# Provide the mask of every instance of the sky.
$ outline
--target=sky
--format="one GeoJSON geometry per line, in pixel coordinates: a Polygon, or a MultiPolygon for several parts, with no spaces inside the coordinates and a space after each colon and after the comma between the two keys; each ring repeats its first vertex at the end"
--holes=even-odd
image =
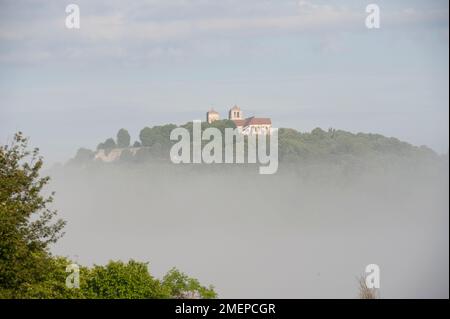
{"type": "Polygon", "coordinates": [[[272,117],[273,127],[290,127],[305,132],[320,127],[393,136],[416,145],[426,145],[441,153],[448,153],[449,143],[449,5],[447,0],[360,1],[220,0],[157,0],[139,1],[100,0],[42,1],[0,0],[0,143],[7,143],[18,129],[24,132],[50,163],[67,161],[79,147],[95,148],[98,143],[115,135],[120,128],[127,128],[135,141],[143,127],[169,123],[181,124],[196,119],[204,119],[206,111],[213,106],[224,118],[232,105],[239,105],[246,116],[272,117]],[[379,5],[381,29],[368,29],[365,24],[366,7],[370,2],[379,5]],[[80,29],[67,29],[65,6],[72,2],[80,7],[80,29]]]}

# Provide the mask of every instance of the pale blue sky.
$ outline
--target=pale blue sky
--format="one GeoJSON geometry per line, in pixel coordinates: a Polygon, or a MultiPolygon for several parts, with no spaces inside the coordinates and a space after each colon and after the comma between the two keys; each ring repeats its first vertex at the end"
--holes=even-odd
{"type": "Polygon", "coordinates": [[[272,117],[274,126],[308,131],[316,127],[378,133],[399,138],[417,145],[425,144],[440,152],[448,152],[449,109],[448,76],[449,32],[448,1],[355,1],[344,1],[184,0],[116,1],[112,0],[54,1],[0,1],[0,141],[5,142],[16,130],[22,130],[51,162],[67,160],[81,146],[94,148],[98,142],[116,134],[119,128],[126,127],[136,140],[142,127],[172,122],[180,123],[203,118],[206,110],[212,106],[224,116],[228,108],[235,104],[241,105],[245,114],[272,117]],[[381,7],[381,29],[371,31],[365,27],[365,6],[375,2],[381,7]],[[65,4],[78,3],[81,11],[81,30],[65,29],[65,4]]]}

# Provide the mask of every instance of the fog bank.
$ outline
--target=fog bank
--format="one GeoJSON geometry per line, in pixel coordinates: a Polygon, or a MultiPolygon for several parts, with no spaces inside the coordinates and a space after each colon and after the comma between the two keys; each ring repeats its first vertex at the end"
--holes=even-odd
{"type": "Polygon", "coordinates": [[[448,298],[449,278],[448,161],[435,166],[417,165],[412,167],[404,165],[353,171],[329,164],[282,166],[275,175],[258,175],[256,167],[244,169],[237,166],[205,166],[162,164],[128,164],[96,165],[89,167],[66,167],[53,170],[50,189],[56,191],[55,205],[61,217],[67,220],[66,234],[53,249],[53,253],[67,256],[83,264],[102,264],[112,259],[149,261],[151,273],[161,277],[173,265],[204,283],[214,285],[221,298],[354,298],[358,296],[357,276],[363,275],[366,264],[376,263],[381,267],[381,298],[448,298]]]}

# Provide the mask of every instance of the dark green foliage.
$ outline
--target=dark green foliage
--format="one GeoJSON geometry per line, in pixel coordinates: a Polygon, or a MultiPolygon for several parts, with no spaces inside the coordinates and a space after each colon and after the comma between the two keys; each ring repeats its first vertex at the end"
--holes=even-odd
{"type": "Polygon", "coordinates": [[[351,158],[364,161],[369,159],[376,160],[384,160],[388,158],[408,158],[413,159],[434,158],[438,157],[433,151],[425,147],[417,147],[393,138],[388,138],[378,134],[352,133],[340,130],[329,129],[328,132],[316,127],[311,133],[301,133],[292,129],[279,129],[279,151],[280,161],[290,162],[327,161],[351,161],[351,158]]]}
{"type": "Polygon", "coordinates": [[[162,283],[163,287],[168,290],[169,295],[175,298],[183,299],[184,298],[193,298],[212,299],[217,297],[213,287],[211,286],[207,288],[203,286],[201,286],[198,280],[190,277],[174,268],[173,267],[164,277],[162,283]]]}
{"type": "Polygon", "coordinates": [[[42,270],[39,280],[35,280],[34,282],[8,291],[0,289],[0,298],[51,299],[58,299],[85,298],[86,294],[83,290],[85,278],[88,271],[88,269],[84,267],[80,267],[80,284],[81,289],[74,289],[66,287],[66,277],[70,274],[66,272],[66,267],[71,263],[68,259],[61,257],[54,257],[46,256],[46,268],[42,270]]]}
{"type": "Polygon", "coordinates": [[[127,130],[126,130],[122,128],[122,129],[119,130],[117,134],[117,146],[120,148],[126,148],[130,146],[130,135],[127,130]]]}
{"type": "Polygon", "coordinates": [[[94,266],[87,275],[86,281],[85,294],[91,298],[114,299],[125,299],[166,298],[171,297],[165,291],[158,280],[151,276],[148,271],[147,264],[138,262],[132,260],[127,263],[110,261],[106,266],[94,266]]]}
{"type": "Polygon", "coordinates": [[[95,266],[91,269],[87,269],[84,274],[80,274],[80,289],[85,297],[91,298],[114,299],[127,299],[172,298],[200,298],[205,299],[216,298],[217,296],[212,287],[205,287],[200,284],[198,280],[190,277],[174,268],[167,273],[161,281],[153,277],[149,272],[147,263],[131,260],[127,263],[116,261],[111,261],[105,266],[95,266]]]}
{"type": "Polygon", "coordinates": [[[171,131],[178,126],[172,124],[168,124],[162,126],[146,127],[142,129],[139,135],[142,146],[150,147],[156,144],[158,144],[165,148],[171,145],[170,136],[171,131]]]}
{"type": "Polygon", "coordinates": [[[47,207],[53,200],[52,196],[45,197],[41,195],[42,188],[49,182],[49,177],[40,177],[39,172],[43,164],[42,158],[39,156],[38,149],[27,151],[27,140],[20,132],[15,135],[12,145],[0,146],[0,287],[2,294],[14,297],[16,293],[41,281],[49,266],[48,245],[55,242],[61,235],[61,231],[64,225],[62,220],[53,221],[56,212],[47,207]]]}
{"type": "Polygon", "coordinates": [[[115,146],[117,146],[114,140],[115,139],[109,138],[105,140],[105,142],[99,144],[97,147],[98,150],[102,149],[106,150],[110,150],[117,147],[115,146]]]}
{"type": "Polygon", "coordinates": [[[90,161],[94,159],[95,153],[92,151],[88,149],[84,148],[80,148],[77,152],[75,156],[72,160],[73,162],[80,163],[85,163],[90,161]]]}
{"type": "MultiPolygon", "coordinates": [[[[320,128],[316,128],[310,132],[301,132],[287,128],[280,128],[279,133],[279,164],[288,163],[314,164],[325,162],[343,166],[354,167],[373,165],[382,166],[389,165],[398,159],[405,162],[414,162],[426,160],[436,160],[439,156],[426,146],[417,147],[397,139],[383,136],[379,134],[353,133],[330,128],[326,131],[320,128]]],[[[136,162],[169,161],[169,150],[176,141],[170,141],[170,132],[178,126],[172,124],[145,128],[140,133],[141,143],[135,142],[134,147],[142,147],[135,155],[127,154],[120,159],[128,162],[131,160],[136,162]]],[[[209,124],[205,122],[201,123],[201,130],[211,127],[219,129],[224,137],[226,128],[235,128],[234,122],[229,120],[219,120],[209,124]]],[[[189,122],[181,126],[189,131],[192,142],[193,134],[193,123],[189,122]]],[[[101,148],[111,148],[115,142],[110,139],[101,144],[101,148]]],[[[202,146],[210,141],[202,140],[202,146]]],[[[226,139],[223,139],[223,146],[226,139]]]]}
{"type": "Polygon", "coordinates": [[[116,147],[116,143],[115,142],[112,138],[108,138],[104,143],[104,148],[107,149],[112,149],[116,147]]]}
{"type": "Polygon", "coordinates": [[[194,298],[209,299],[218,297],[213,288],[202,286],[197,279],[191,278],[174,268],[167,273],[162,280],[153,277],[148,270],[148,263],[131,260],[126,263],[121,261],[111,261],[105,265],[96,265],[91,268],[81,266],[79,276],[79,288],[67,288],[66,279],[70,272],[66,272],[66,267],[73,262],[60,256],[46,259],[46,266],[39,281],[24,285],[19,288],[0,289],[0,298],[10,298],[69,299],[73,298],[82,299],[151,299],[194,298]]]}

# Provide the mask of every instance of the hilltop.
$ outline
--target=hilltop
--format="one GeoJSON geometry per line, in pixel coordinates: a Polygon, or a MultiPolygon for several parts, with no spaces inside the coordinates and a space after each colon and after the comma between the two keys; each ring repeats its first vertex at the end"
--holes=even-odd
{"type": "MultiPolygon", "coordinates": [[[[301,132],[291,128],[279,128],[279,163],[301,163],[306,164],[322,162],[331,163],[352,164],[356,165],[363,162],[383,162],[395,160],[408,161],[439,161],[442,157],[426,146],[415,146],[393,137],[386,137],[380,134],[364,133],[353,133],[342,130],[331,129],[325,130],[317,128],[309,132],[301,132]]],[[[170,161],[169,156],[170,147],[176,142],[170,140],[170,132],[177,127],[174,123],[151,127],[145,127],[140,131],[139,140],[131,144],[130,134],[124,129],[120,129],[115,140],[111,137],[98,144],[96,151],[84,148],[80,148],[73,159],[69,160],[69,164],[84,164],[94,162],[130,162],[141,163],[157,161],[161,162],[170,161]]],[[[227,120],[220,120],[209,124],[205,122],[202,123],[202,131],[208,127],[217,127],[222,133],[226,127],[235,128],[234,122],[227,120]]],[[[192,122],[180,126],[192,131],[192,122]]]]}

